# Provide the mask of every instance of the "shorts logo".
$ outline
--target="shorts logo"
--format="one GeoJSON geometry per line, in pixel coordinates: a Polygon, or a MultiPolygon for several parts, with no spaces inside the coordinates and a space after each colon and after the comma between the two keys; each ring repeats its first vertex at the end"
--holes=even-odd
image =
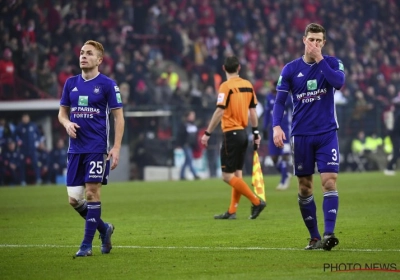
{"type": "Polygon", "coordinates": [[[328,162],[327,165],[339,165],[339,163],[335,162],[328,162]]]}
{"type": "Polygon", "coordinates": [[[282,78],[282,76],[280,76],[277,83],[277,86],[281,86],[282,78]]]}
{"type": "Polygon", "coordinates": [[[217,103],[219,103],[223,102],[225,95],[225,93],[220,93],[218,94],[217,103]]]}
{"type": "Polygon", "coordinates": [[[298,164],[297,168],[298,170],[302,170],[303,168],[302,163],[301,163],[299,164],[298,164]]]}
{"type": "Polygon", "coordinates": [[[116,97],[118,103],[122,103],[121,95],[122,94],[118,93],[117,92],[116,97]]]}
{"type": "Polygon", "coordinates": [[[313,80],[308,80],[307,83],[307,90],[316,90],[317,88],[317,80],[315,79],[313,80]]]}
{"type": "Polygon", "coordinates": [[[88,96],[79,96],[78,102],[78,106],[88,106],[88,96]]]}

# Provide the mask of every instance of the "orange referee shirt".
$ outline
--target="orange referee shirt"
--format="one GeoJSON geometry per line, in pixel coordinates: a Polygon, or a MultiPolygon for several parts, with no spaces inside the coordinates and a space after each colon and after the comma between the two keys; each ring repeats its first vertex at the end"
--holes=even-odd
{"type": "Polygon", "coordinates": [[[221,127],[223,132],[234,130],[244,129],[248,126],[249,108],[255,108],[257,104],[257,100],[253,86],[249,81],[238,77],[233,77],[222,83],[219,89],[217,102],[217,106],[225,110],[221,120],[221,127]]]}

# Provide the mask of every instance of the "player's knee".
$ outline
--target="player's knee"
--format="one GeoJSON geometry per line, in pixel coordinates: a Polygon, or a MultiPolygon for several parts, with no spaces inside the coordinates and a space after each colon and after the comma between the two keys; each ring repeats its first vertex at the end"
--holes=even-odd
{"type": "Polygon", "coordinates": [[[76,199],[72,197],[69,197],[69,203],[72,207],[77,208],[75,207],[79,206],[79,201],[76,199]]]}
{"type": "Polygon", "coordinates": [[[232,173],[227,173],[223,172],[222,175],[223,181],[229,184],[230,180],[233,178],[234,174],[232,173]]]}
{"type": "Polygon", "coordinates": [[[301,196],[308,196],[312,194],[313,188],[312,177],[310,176],[305,176],[301,177],[298,177],[299,188],[299,192],[301,196]]]}
{"type": "Polygon", "coordinates": [[[99,201],[100,199],[100,195],[98,191],[97,190],[93,190],[87,189],[86,192],[86,197],[87,201],[99,201]]]}
{"type": "Polygon", "coordinates": [[[90,191],[87,191],[86,193],[86,197],[88,201],[90,201],[94,200],[96,196],[94,192],[90,191]]]}
{"type": "Polygon", "coordinates": [[[330,178],[332,179],[328,179],[324,182],[323,183],[323,188],[325,192],[331,191],[335,191],[336,189],[336,179],[330,178]]]}
{"type": "Polygon", "coordinates": [[[330,191],[334,191],[336,190],[336,186],[337,174],[329,174],[325,175],[325,174],[321,176],[322,182],[323,191],[325,192],[330,191]]]}
{"type": "Polygon", "coordinates": [[[75,207],[79,206],[79,202],[83,200],[84,198],[84,186],[78,186],[74,187],[67,187],[67,189],[69,200],[69,204],[74,207],[75,207]]]}

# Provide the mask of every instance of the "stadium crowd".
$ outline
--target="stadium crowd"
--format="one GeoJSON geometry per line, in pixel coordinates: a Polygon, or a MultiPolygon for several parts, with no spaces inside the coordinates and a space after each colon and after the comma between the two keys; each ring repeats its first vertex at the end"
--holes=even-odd
{"type": "MultiPolygon", "coordinates": [[[[206,125],[215,107],[216,95],[219,85],[225,78],[221,68],[222,62],[226,55],[233,54],[238,56],[242,65],[241,76],[252,81],[261,103],[279,74],[284,64],[302,55],[301,39],[306,25],[311,22],[321,23],[327,30],[327,43],[323,53],[334,55],[343,61],[346,73],[346,84],[336,95],[337,115],[341,128],[338,135],[355,139],[361,130],[368,136],[376,134],[383,138],[389,133],[390,114],[393,110],[392,101],[400,92],[400,23],[397,19],[400,14],[400,2],[393,0],[334,0],[330,1],[300,0],[271,1],[267,0],[185,0],[181,1],[167,0],[107,0],[103,1],[87,0],[63,0],[7,1],[3,0],[0,15],[0,86],[0,100],[51,98],[59,99],[62,88],[67,78],[80,72],[77,64],[80,48],[85,40],[92,39],[102,42],[106,51],[100,71],[118,81],[126,110],[172,109],[182,115],[189,110],[194,110],[202,127],[206,125]]],[[[167,138],[177,134],[174,128],[179,121],[175,119],[175,125],[164,121],[159,122],[155,129],[159,136],[167,138]]],[[[153,127],[154,119],[144,123],[130,118],[129,124],[138,135],[153,127]]]]}

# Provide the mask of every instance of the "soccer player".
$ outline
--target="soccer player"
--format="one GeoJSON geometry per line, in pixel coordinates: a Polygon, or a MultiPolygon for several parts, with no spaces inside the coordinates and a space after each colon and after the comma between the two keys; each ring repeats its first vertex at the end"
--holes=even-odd
{"type": "Polygon", "coordinates": [[[242,170],[244,163],[246,150],[248,145],[248,139],[246,129],[249,118],[252,126],[253,139],[256,150],[259,146],[261,138],[258,129],[258,117],[256,111],[257,100],[255,92],[252,85],[249,81],[239,77],[240,66],[238,58],[234,56],[226,57],[223,68],[226,74],[227,80],[220,85],[217,101],[217,107],[201,140],[202,144],[207,147],[209,138],[216,127],[220,122],[223,133],[223,142],[221,148],[221,167],[223,180],[232,187],[231,203],[228,211],[220,215],[215,215],[214,219],[235,219],[239,201],[242,195],[246,196],[252,203],[250,219],[256,219],[266,206],[266,203],[257,196],[252,191],[242,178],[242,170]]]}
{"type": "Polygon", "coordinates": [[[337,132],[338,128],[338,123],[336,119],[334,100],[334,92],[343,86],[345,80],[344,67],[340,59],[330,56],[322,55],[321,51],[326,41],[326,32],[323,26],[312,22],[306,27],[303,39],[305,51],[303,56],[285,65],[278,80],[277,89],[277,95],[273,111],[274,144],[278,147],[283,149],[286,136],[281,126],[287,96],[291,93],[294,107],[292,120],[291,141],[293,152],[294,175],[297,176],[299,189],[298,200],[302,217],[311,237],[309,243],[305,248],[306,250],[319,249],[330,250],[339,243],[334,233],[338,209],[338,194],[336,183],[339,170],[339,152],[337,132]],[[315,162],[319,171],[322,183],[323,197],[324,231],[322,240],[317,225],[316,207],[313,194],[313,178],[315,162]]]}
{"type": "MultiPolygon", "coordinates": [[[[268,153],[271,157],[274,164],[276,168],[281,175],[280,182],[276,188],[278,190],[286,190],[290,184],[290,180],[292,176],[290,172],[288,172],[290,149],[289,136],[284,141],[284,145],[283,149],[276,147],[273,140],[272,116],[273,108],[275,102],[276,96],[276,86],[277,82],[275,80],[273,89],[266,96],[264,115],[263,129],[264,135],[264,139],[268,139],[268,153]]],[[[284,115],[281,124],[281,126],[284,131],[285,135],[289,135],[290,128],[292,115],[292,104],[291,97],[288,95],[285,105],[284,115]]]]}
{"type": "Polygon", "coordinates": [[[82,46],[79,59],[81,74],[70,78],[65,83],[61,99],[58,119],[65,128],[69,136],[69,141],[67,171],[67,189],[70,205],[86,220],[83,240],[76,257],[92,256],[92,242],[97,228],[102,242],[101,250],[104,255],[112,250],[111,237],[115,227],[110,223],[105,223],[101,218],[101,208],[100,187],[107,184],[110,166],[112,171],[117,167],[120,155],[121,142],[124,130],[124,121],[121,96],[119,89],[114,81],[99,72],[99,66],[103,61],[104,49],[101,43],[89,40],[82,46]],[[109,151],[109,116],[111,110],[115,125],[114,146],[109,151]]]}

